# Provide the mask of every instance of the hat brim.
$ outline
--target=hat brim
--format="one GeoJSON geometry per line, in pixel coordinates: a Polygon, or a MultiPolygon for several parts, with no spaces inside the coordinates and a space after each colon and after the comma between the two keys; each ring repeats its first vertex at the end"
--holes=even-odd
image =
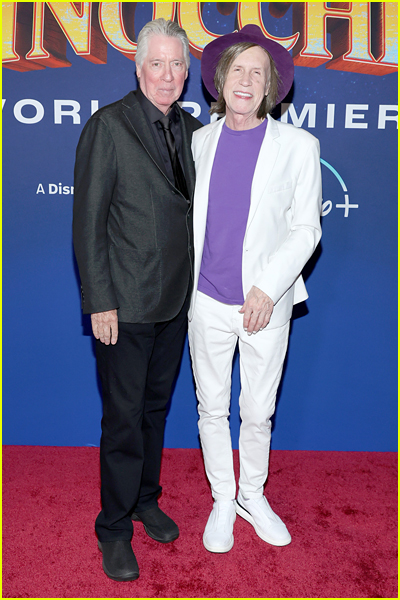
{"type": "Polygon", "coordinates": [[[224,35],[212,41],[204,48],[201,60],[201,73],[204,84],[210,94],[217,100],[218,94],[214,84],[214,79],[216,68],[222,53],[229,47],[237,43],[248,42],[256,44],[267,50],[273,59],[280,78],[277,100],[276,104],[279,104],[287,95],[292,85],[294,77],[294,65],[292,57],[286,49],[278,43],[265,37],[260,28],[256,25],[249,24],[242,28],[240,31],[224,35]]]}

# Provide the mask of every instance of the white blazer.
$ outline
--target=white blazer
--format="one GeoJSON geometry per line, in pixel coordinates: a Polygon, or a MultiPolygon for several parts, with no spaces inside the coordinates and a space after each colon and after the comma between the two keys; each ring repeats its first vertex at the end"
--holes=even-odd
{"type": "MultiPolygon", "coordinates": [[[[242,264],[242,282],[244,299],[253,285],[265,292],[274,301],[274,308],[268,328],[280,327],[290,319],[294,304],[305,300],[308,296],[301,273],[302,269],[313,253],[321,237],[320,221],[322,194],[318,140],[309,133],[292,125],[279,122],[268,115],[268,123],[256,165],[252,184],[250,207],[243,245],[242,264]]],[[[193,135],[192,148],[196,170],[196,185],[194,199],[194,287],[188,317],[192,320],[195,303],[206,228],[210,178],[218,142],[225,117],[196,131],[193,135]]]]}

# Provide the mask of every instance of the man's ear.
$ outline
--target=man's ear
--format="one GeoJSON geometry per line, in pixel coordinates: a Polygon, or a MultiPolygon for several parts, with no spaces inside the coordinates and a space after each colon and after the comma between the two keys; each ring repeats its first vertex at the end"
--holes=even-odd
{"type": "Polygon", "coordinates": [[[141,71],[141,67],[137,64],[136,65],[136,74],[139,79],[140,77],[141,71]]]}

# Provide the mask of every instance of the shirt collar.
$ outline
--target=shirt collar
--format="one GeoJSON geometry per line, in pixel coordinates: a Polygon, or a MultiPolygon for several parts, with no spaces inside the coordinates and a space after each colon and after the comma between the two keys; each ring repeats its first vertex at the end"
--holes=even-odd
{"type": "MultiPolygon", "coordinates": [[[[136,93],[137,99],[139,102],[144,112],[145,112],[151,123],[155,123],[161,118],[165,116],[163,112],[158,109],[144,94],[139,86],[136,93]]],[[[174,122],[178,122],[179,118],[179,113],[176,108],[176,102],[174,102],[167,116],[174,122]]]]}

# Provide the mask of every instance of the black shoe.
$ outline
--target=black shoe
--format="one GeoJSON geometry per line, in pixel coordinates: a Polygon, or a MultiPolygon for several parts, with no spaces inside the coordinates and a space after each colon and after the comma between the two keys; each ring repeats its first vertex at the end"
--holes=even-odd
{"type": "Polygon", "coordinates": [[[124,540],[116,540],[118,541],[104,542],[98,541],[98,546],[103,554],[103,570],[108,577],[116,581],[129,581],[137,579],[139,576],[139,569],[137,561],[132,549],[131,542],[124,540]]]}
{"type": "Polygon", "coordinates": [[[162,543],[168,543],[173,541],[179,537],[179,529],[175,522],[169,517],[157,506],[145,511],[132,514],[132,521],[141,521],[144,525],[146,533],[153,539],[162,543]]]}

